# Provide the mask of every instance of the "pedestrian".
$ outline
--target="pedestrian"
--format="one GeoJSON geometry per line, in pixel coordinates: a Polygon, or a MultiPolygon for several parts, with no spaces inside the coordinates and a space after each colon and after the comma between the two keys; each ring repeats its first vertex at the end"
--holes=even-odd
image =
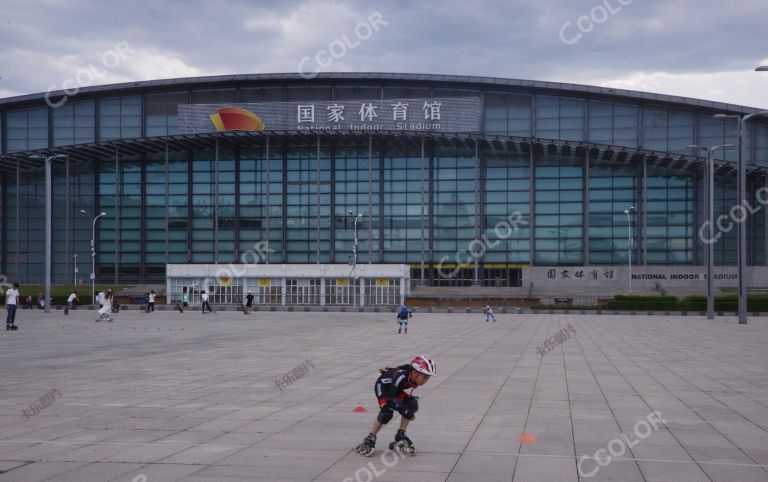
{"type": "Polygon", "coordinates": [[[43,310],[45,309],[45,303],[46,303],[44,294],[41,291],[38,295],[37,300],[37,305],[38,309],[43,310]]]}
{"type": "Polygon", "coordinates": [[[189,294],[186,290],[186,287],[182,297],[182,306],[185,308],[187,308],[189,304],[189,294]]]}
{"type": "Polygon", "coordinates": [[[496,321],[492,308],[489,306],[491,305],[486,305],[486,307],[482,309],[486,316],[486,320],[485,321],[487,322],[492,319],[494,324],[496,321]]]}
{"type": "Polygon", "coordinates": [[[28,295],[25,300],[26,302],[26,309],[32,309],[33,301],[33,299],[31,295],[28,295]]]}
{"type": "Polygon", "coordinates": [[[146,313],[149,313],[154,311],[155,299],[155,294],[154,290],[151,290],[148,294],[148,301],[146,313]]]}
{"type": "Polygon", "coordinates": [[[79,301],[78,297],[77,296],[78,291],[74,290],[69,296],[67,300],[66,306],[64,312],[65,315],[69,315],[69,310],[74,309],[74,305],[75,301],[79,301]]]}
{"type": "Polygon", "coordinates": [[[96,300],[99,307],[99,309],[103,308],[105,303],[105,295],[103,291],[99,291],[97,294],[97,298],[96,300]]]}
{"type": "Polygon", "coordinates": [[[202,303],[202,313],[205,314],[206,312],[206,306],[208,310],[208,311],[212,313],[211,305],[210,307],[209,300],[209,296],[207,292],[208,291],[203,291],[201,295],[202,303]]]}
{"type": "Polygon", "coordinates": [[[14,283],[12,288],[8,289],[5,293],[5,303],[7,311],[6,330],[17,330],[18,328],[15,324],[15,317],[20,297],[19,287],[19,283],[14,283]]]}
{"type": "Polygon", "coordinates": [[[250,313],[252,309],[254,297],[253,293],[250,289],[245,297],[245,301],[243,310],[244,314],[250,314],[250,313]]]}
{"type": "Polygon", "coordinates": [[[94,322],[99,322],[103,321],[112,322],[113,320],[110,315],[112,311],[112,291],[113,290],[109,289],[105,292],[99,294],[101,295],[103,294],[103,303],[98,312],[100,316],[94,322]]]}

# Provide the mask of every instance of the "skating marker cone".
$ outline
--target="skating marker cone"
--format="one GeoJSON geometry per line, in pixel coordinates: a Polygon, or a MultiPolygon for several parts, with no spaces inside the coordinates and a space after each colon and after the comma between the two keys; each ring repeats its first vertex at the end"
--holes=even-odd
{"type": "Polygon", "coordinates": [[[524,434],[519,437],[520,442],[527,443],[533,443],[537,441],[537,439],[533,436],[529,434],[524,434]]]}
{"type": "Polygon", "coordinates": [[[366,412],[368,411],[363,407],[361,406],[357,406],[353,411],[357,413],[361,413],[366,412]]]}

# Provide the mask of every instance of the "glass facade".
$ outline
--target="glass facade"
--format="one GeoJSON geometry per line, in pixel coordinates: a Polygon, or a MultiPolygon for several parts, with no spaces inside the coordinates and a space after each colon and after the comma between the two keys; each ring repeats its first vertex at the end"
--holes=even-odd
{"type": "Polygon", "coordinates": [[[534,260],[535,264],[550,265],[578,265],[583,263],[583,229],[584,211],[583,206],[584,184],[584,160],[563,156],[539,153],[534,153],[535,189],[535,212],[534,221],[535,255],[534,260]]]}
{"type": "Polygon", "coordinates": [[[383,253],[382,262],[388,263],[403,262],[418,263],[422,252],[429,252],[430,228],[433,221],[428,206],[431,193],[429,178],[430,166],[428,157],[422,161],[420,150],[394,149],[383,155],[382,163],[383,169],[383,204],[381,229],[380,233],[383,244],[383,253]],[[424,206],[422,217],[422,198],[424,206]]]}
{"type": "Polygon", "coordinates": [[[531,177],[530,156],[525,154],[496,154],[485,158],[484,192],[485,196],[483,210],[484,214],[483,229],[486,237],[494,247],[487,251],[483,258],[486,263],[530,264],[531,244],[530,238],[531,228],[531,177]]]}
{"type": "Polygon", "coordinates": [[[140,96],[126,97],[103,99],[99,103],[99,140],[124,139],[142,137],[142,124],[141,120],[142,100],[140,96]]]}
{"type": "MultiPolygon", "coordinates": [[[[635,166],[621,165],[590,159],[589,164],[588,218],[589,250],[589,264],[626,264],[628,260],[628,241],[630,234],[633,239],[637,239],[637,216],[631,215],[631,225],[624,211],[634,207],[636,213],[639,205],[642,174],[635,166]]],[[[639,245],[635,242],[633,254],[633,262],[637,262],[637,249],[639,245]]]]}
{"type": "Polygon", "coordinates": [[[13,152],[37,149],[48,147],[48,109],[44,107],[7,112],[7,124],[6,133],[7,143],[6,148],[7,152],[13,152]]]}
{"type": "Polygon", "coordinates": [[[53,125],[53,146],[59,146],[86,143],[91,143],[95,141],[95,102],[79,102],[64,105],[52,111],[53,125]]]}
{"type": "MultiPolygon", "coordinates": [[[[118,282],[164,280],[166,263],[237,263],[241,261],[279,263],[349,263],[353,251],[357,216],[357,263],[409,263],[416,278],[423,262],[427,278],[436,283],[438,263],[461,269],[463,280],[478,276],[489,283],[514,284],[513,276],[503,271],[526,265],[624,265],[627,261],[627,220],[624,209],[636,207],[630,232],[634,240],[633,264],[688,265],[704,263],[697,231],[703,215],[701,175],[689,165],[602,160],[605,146],[687,155],[691,144],[708,146],[737,142],[736,121],[712,118],[709,109],[622,98],[509,87],[389,82],[263,84],[198,88],[172,87],[73,99],[57,109],[26,104],[0,111],[0,143],[4,156],[37,149],[146,137],[162,146],[165,141],[156,137],[178,134],[178,104],[411,98],[476,96],[482,101],[481,128],[486,139],[514,138],[515,147],[430,140],[399,141],[394,133],[358,137],[355,143],[338,143],[334,134],[313,135],[256,145],[209,141],[200,146],[141,155],[120,147],[99,151],[99,161],[56,161],[54,172],[54,277],[59,283],[74,277],[74,254],[79,254],[79,277],[88,280],[92,214],[107,212],[97,223],[97,276],[118,282]],[[472,252],[485,239],[476,274],[472,252]],[[601,145],[595,152],[571,148],[584,142],[601,145]],[[527,142],[532,138],[557,141],[553,144],[527,142]]],[[[44,204],[42,171],[21,169],[18,184],[12,164],[0,182],[2,269],[9,277],[39,282],[43,275],[44,204]]],[[[768,123],[757,121],[749,126],[747,156],[757,166],[768,166],[768,123]]],[[[766,216],[757,214],[749,220],[750,263],[766,263],[766,216]]],[[[733,172],[716,176],[716,215],[727,213],[736,200],[733,172]]],[[[726,232],[715,246],[717,264],[735,264],[736,229],[726,232]]],[[[317,297],[319,292],[299,278],[290,283],[287,297],[317,297]]],[[[250,288],[271,300],[274,286],[235,286],[230,297],[250,288]]],[[[350,296],[348,285],[326,286],[334,300],[350,296]]],[[[738,154],[734,149],[718,152],[718,158],[734,161],[738,154]]],[[[764,180],[750,177],[752,198],[764,180]]]]}

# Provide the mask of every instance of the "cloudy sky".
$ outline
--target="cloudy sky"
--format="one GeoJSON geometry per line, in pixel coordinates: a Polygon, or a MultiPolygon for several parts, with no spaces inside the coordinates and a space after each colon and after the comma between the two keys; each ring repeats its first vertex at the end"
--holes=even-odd
{"type": "Polygon", "coordinates": [[[720,0],[500,0],[424,0],[416,1],[394,0],[287,0],[279,2],[258,0],[168,1],[0,0],[0,97],[39,92],[57,88],[163,78],[242,73],[344,71],[403,72],[479,75],[579,83],[672,94],[768,108],[768,73],[753,72],[755,66],[768,64],[768,36],[764,25],[768,12],[767,0],[724,1],[720,0]]]}

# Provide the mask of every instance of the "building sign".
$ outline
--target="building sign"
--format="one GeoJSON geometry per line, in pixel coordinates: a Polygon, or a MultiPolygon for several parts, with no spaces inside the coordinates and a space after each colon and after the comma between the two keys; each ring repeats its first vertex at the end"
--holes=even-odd
{"type": "Polygon", "coordinates": [[[271,285],[271,279],[269,278],[259,278],[258,281],[258,285],[261,286],[267,286],[267,287],[271,285]]]}
{"type": "Polygon", "coordinates": [[[336,281],[336,286],[348,286],[349,284],[349,280],[346,278],[337,278],[336,281]]]}
{"type": "Polygon", "coordinates": [[[376,278],[375,283],[376,286],[379,287],[388,287],[390,283],[388,278],[376,278]]]}
{"type": "MultiPolygon", "coordinates": [[[[619,278],[617,268],[609,267],[600,268],[564,267],[553,268],[546,268],[546,279],[554,281],[559,280],[572,280],[576,281],[583,280],[613,280],[619,278]]],[[[655,281],[684,281],[707,280],[707,274],[691,270],[671,270],[668,268],[662,268],[655,271],[651,268],[644,268],[646,272],[637,273],[637,272],[631,274],[632,280],[655,281]]],[[[739,276],[735,273],[716,273],[712,276],[714,280],[737,280],[739,276]]],[[[622,280],[627,279],[627,273],[622,273],[622,280]]]]}
{"type": "Polygon", "coordinates": [[[375,100],[250,103],[221,105],[213,104],[182,104],[178,106],[178,134],[192,134],[225,131],[297,130],[316,131],[406,131],[431,132],[475,133],[480,131],[480,100],[476,97],[458,97],[454,98],[434,98],[375,100]]]}

